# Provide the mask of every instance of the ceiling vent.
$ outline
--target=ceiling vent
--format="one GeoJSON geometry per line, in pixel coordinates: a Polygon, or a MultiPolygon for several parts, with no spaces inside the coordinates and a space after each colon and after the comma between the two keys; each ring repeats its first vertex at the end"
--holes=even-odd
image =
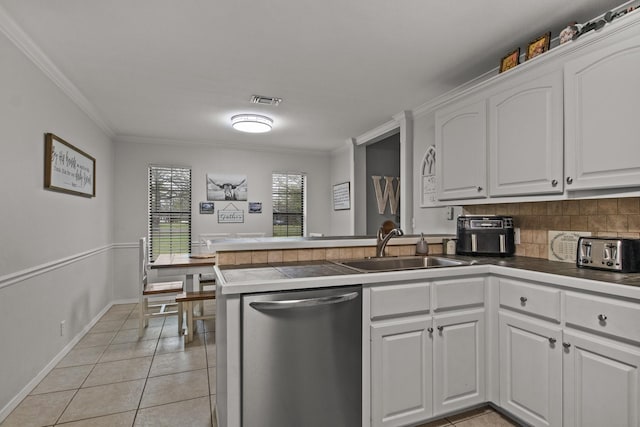
{"type": "Polygon", "coordinates": [[[278,106],[282,100],[282,98],[264,96],[256,95],[252,95],[250,102],[255,104],[266,105],[278,106]]]}

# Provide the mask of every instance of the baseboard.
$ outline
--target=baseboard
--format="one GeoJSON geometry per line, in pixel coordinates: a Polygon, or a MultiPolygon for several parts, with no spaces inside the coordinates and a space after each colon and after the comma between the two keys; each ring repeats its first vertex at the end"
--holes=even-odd
{"type": "MultiPolygon", "coordinates": [[[[53,359],[9,402],[0,410],[0,423],[2,423],[5,419],[19,404],[23,399],[27,397],[30,393],[55,367],[84,336],[114,304],[120,304],[123,302],[111,302],[93,318],[91,322],[84,327],[53,359]]],[[[135,298],[133,302],[138,302],[135,298]]]]}

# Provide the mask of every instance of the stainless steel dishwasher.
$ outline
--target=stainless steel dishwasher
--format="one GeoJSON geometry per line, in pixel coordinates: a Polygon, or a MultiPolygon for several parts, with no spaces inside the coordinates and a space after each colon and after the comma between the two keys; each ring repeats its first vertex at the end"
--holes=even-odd
{"type": "Polygon", "coordinates": [[[242,426],[247,427],[352,427],[361,425],[362,315],[361,287],[350,287],[244,295],[242,306],[243,327],[242,342],[242,426]]]}

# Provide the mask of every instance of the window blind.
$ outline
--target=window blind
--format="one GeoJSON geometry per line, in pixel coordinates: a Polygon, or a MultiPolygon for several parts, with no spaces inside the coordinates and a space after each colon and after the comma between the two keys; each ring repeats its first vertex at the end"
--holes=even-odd
{"type": "Polygon", "coordinates": [[[304,236],[305,214],[305,182],[306,178],[304,174],[296,173],[273,173],[272,178],[273,222],[273,237],[294,236],[304,236]]]}
{"type": "Polygon", "coordinates": [[[187,168],[160,166],[149,166],[149,252],[151,260],[155,260],[159,254],[184,253],[190,253],[191,245],[191,170],[187,168]]]}

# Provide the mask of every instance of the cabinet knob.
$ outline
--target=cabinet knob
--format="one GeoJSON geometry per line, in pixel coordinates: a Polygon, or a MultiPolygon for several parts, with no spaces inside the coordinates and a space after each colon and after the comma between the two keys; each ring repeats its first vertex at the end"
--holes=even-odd
{"type": "Polygon", "coordinates": [[[483,187],[479,186],[477,188],[478,193],[479,191],[480,193],[483,189],[483,187]]]}
{"type": "Polygon", "coordinates": [[[444,328],[444,326],[438,326],[437,328],[439,332],[442,332],[444,328]]]}
{"type": "Polygon", "coordinates": [[[550,344],[554,344],[558,341],[555,338],[551,337],[549,338],[548,339],[550,344]]]}
{"type": "Polygon", "coordinates": [[[551,181],[551,183],[552,187],[556,187],[558,185],[558,181],[554,179],[554,180],[551,181]]]}
{"type": "Polygon", "coordinates": [[[429,334],[433,333],[433,329],[434,328],[430,327],[428,328],[427,329],[427,330],[429,334]]]}
{"type": "Polygon", "coordinates": [[[603,322],[607,320],[607,316],[603,314],[599,314],[597,317],[599,321],[603,322]]]}
{"type": "Polygon", "coordinates": [[[567,342],[563,342],[563,346],[565,349],[569,349],[571,345],[571,344],[567,342]]]}
{"type": "Polygon", "coordinates": [[[566,180],[567,184],[572,184],[573,180],[571,177],[567,177],[566,180]]]}
{"type": "Polygon", "coordinates": [[[525,304],[527,301],[528,300],[527,297],[522,296],[521,298],[520,296],[520,302],[523,304],[525,304]]]}

